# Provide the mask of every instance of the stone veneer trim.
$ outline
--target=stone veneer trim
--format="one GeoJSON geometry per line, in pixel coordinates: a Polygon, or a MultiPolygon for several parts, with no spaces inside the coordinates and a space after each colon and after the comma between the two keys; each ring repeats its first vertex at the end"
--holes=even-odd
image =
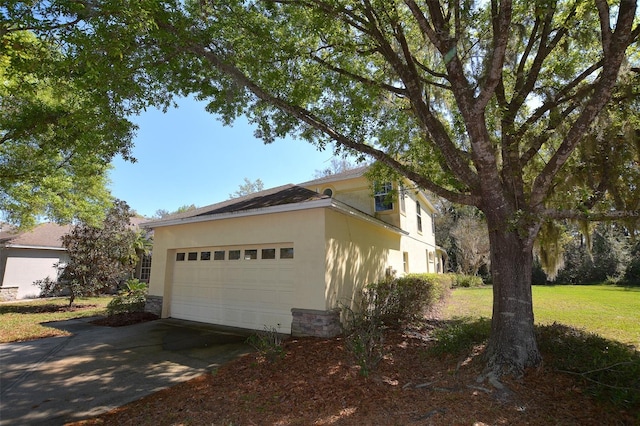
{"type": "Polygon", "coordinates": [[[341,334],[342,330],[340,319],[340,311],[337,309],[327,311],[307,309],[291,308],[292,318],[291,335],[295,337],[301,337],[308,336],[330,338],[341,334]]]}
{"type": "Polygon", "coordinates": [[[15,286],[16,287],[0,287],[0,301],[12,301],[17,300],[17,296],[19,287],[15,286]]]}
{"type": "Polygon", "coordinates": [[[162,311],[163,297],[159,296],[148,295],[146,300],[145,307],[145,312],[150,312],[159,316],[161,316],[162,311]]]}

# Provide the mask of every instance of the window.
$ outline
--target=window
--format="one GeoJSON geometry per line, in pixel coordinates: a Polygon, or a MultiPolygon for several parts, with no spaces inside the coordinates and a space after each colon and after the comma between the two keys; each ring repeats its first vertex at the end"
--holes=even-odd
{"type": "Polygon", "coordinates": [[[148,283],[150,279],[151,263],[151,258],[152,260],[151,254],[144,254],[142,257],[141,261],[140,274],[140,281],[146,282],[148,283]]]}
{"type": "Polygon", "coordinates": [[[408,252],[403,252],[403,269],[405,273],[408,273],[409,271],[409,263],[408,252]]]}
{"type": "Polygon", "coordinates": [[[185,254],[184,252],[180,252],[176,254],[176,261],[184,261],[185,259],[185,254]]]}
{"type": "Polygon", "coordinates": [[[209,251],[204,251],[200,253],[200,260],[203,261],[207,261],[211,259],[211,252],[209,251]]]}
{"type": "Polygon", "coordinates": [[[244,260],[253,260],[257,259],[257,250],[255,249],[246,249],[248,250],[244,250],[244,260]]]}
{"type": "Polygon", "coordinates": [[[405,200],[406,194],[406,190],[404,187],[400,187],[399,192],[399,197],[400,209],[401,213],[405,213],[406,211],[406,205],[405,200]]]}
{"type": "Polygon", "coordinates": [[[273,249],[262,249],[261,254],[261,259],[266,260],[276,259],[275,258],[276,250],[272,248],[273,249]]]}
{"type": "Polygon", "coordinates": [[[327,195],[327,196],[331,197],[333,196],[333,192],[332,189],[328,188],[323,191],[323,195],[327,195]]]}
{"type": "Polygon", "coordinates": [[[229,260],[239,260],[240,258],[240,250],[229,250],[229,260]]]}
{"type": "Polygon", "coordinates": [[[280,248],[280,259],[293,259],[294,257],[294,249],[292,248],[280,248]]]}
{"type": "Polygon", "coordinates": [[[189,252],[188,255],[188,259],[189,261],[193,261],[197,260],[198,254],[197,252],[189,252]]]}
{"type": "Polygon", "coordinates": [[[392,190],[392,186],[391,183],[386,183],[377,187],[376,186],[377,190],[374,196],[375,204],[375,211],[387,211],[393,209],[393,203],[391,200],[390,194],[392,190]]]}
{"type": "Polygon", "coordinates": [[[435,213],[434,213],[429,217],[431,218],[432,232],[434,235],[436,231],[435,226],[435,213]]]}
{"type": "Polygon", "coordinates": [[[224,250],[222,251],[214,251],[214,260],[225,260],[225,252],[224,250]]]}
{"type": "Polygon", "coordinates": [[[416,201],[416,210],[417,222],[417,226],[418,232],[422,233],[422,223],[421,206],[419,201],[416,201]]]}

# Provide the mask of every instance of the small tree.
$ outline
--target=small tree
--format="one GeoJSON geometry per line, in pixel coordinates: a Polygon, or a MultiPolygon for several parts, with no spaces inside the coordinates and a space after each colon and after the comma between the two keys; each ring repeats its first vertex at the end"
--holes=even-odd
{"type": "Polygon", "coordinates": [[[233,193],[229,194],[229,198],[235,198],[245,196],[257,192],[264,190],[264,184],[261,179],[257,179],[253,182],[245,177],[244,180],[244,184],[239,185],[239,188],[233,193]]]}
{"type": "Polygon", "coordinates": [[[47,280],[38,283],[44,292],[56,292],[68,290],[71,307],[76,297],[89,295],[119,284],[121,280],[128,278],[132,272],[138,259],[136,252],[137,233],[130,228],[130,221],[131,213],[128,205],[123,201],[117,200],[107,214],[101,226],[94,226],[83,223],[76,225],[70,232],[62,238],[63,247],[67,250],[70,259],[66,265],[60,266],[61,274],[57,282],[47,280]]]}

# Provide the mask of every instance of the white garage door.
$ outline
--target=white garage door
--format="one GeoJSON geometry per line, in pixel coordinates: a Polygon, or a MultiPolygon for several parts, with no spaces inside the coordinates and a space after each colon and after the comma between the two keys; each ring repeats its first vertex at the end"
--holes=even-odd
{"type": "Polygon", "coordinates": [[[293,305],[293,297],[294,253],[292,244],[231,247],[214,247],[178,250],[175,256],[170,317],[251,329],[262,330],[265,326],[274,327],[281,333],[291,333],[291,309],[293,305]]]}

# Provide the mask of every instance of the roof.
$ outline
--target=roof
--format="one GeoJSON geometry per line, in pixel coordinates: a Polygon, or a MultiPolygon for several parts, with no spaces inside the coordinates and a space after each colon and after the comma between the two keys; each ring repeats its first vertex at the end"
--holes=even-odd
{"type": "Polygon", "coordinates": [[[332,182],[344,180],[349,179],[362,177],[369,168],[371,166],[365,165],[357,168],[348,170],[344,172],[329,175],[316,179],[298,184],[300,186],[308,186],[324,184],[332,182]]]}
{"type": "Polygon", "coordinates": [[[149,228],[198,222],[244,216],[318,208],[330,208],[376,224],[394,232],[405,233],[402,230],[330,197],[296,185],[289,184],[252,194],[180,213],[167,216],[157,220],[147,222],[142,225],[149,228]]]}
{"type": "Polygon", "coordinates": [[[7,246],[18,247],[35,247],[58,248],[62,249],[61,237],[70,231],[72,225],[60,225],[53,223],[43,223],[28,231],[19,232],[13,228],[0,232],[0,244],[7,246]]]}
{"type": "Polygon", "coordinates": [[[245,196],[235,198],[221,202],[183,212],[169,215],[157,220],[148,221],[142,226],[151,227],[158,223],[163,223],[169,221],[179,221],[197,217],[203,217],[217,215],[227,213],[237,213],[245,211],[257,210],[270,207],[281,206],[319,200],[329,198],[328,196],[291,184],[285,185],[249,194],[245,196]]]}
{"type": "MultiPolygon", "coordinates": [[[[39,248],[64,249],[62,245],[62,237],[70,232],[73,226],[72,224],[61,225],[49,222],[38,225],[27,231],[20,231],[6,224],[2,224],[0,231],[0,245],[9,247],[30,248],[39,248]]],[[[130,217],[131,228],[138,229],[140,223],[147,220],[141,217],[130,217]]]]}

